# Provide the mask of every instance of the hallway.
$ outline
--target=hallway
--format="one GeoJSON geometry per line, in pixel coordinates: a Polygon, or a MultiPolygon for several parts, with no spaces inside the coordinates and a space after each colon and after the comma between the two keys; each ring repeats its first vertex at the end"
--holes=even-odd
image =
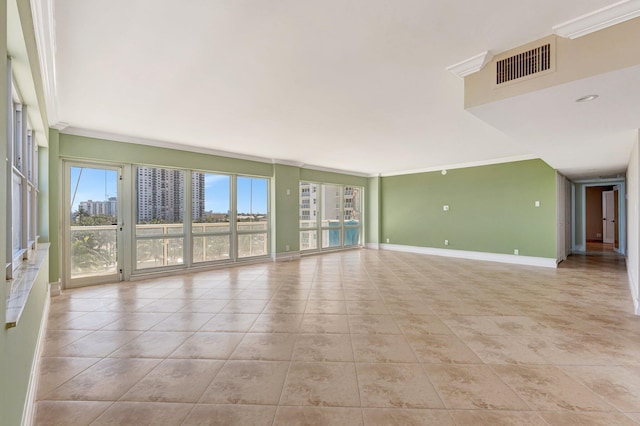
{"type": "Polygon", "coordinates": [[[618,256],[572,255],[555,270],[385,251],[356,250],[305,258],[295,262],[269,263],[135,282],[120,283],[73,290],[51,300],[48,328],[42,356],[37,408],[37,425],[127,425],[272,425],[309,424],[346,425],[617,424],[640,424],[640,317],[633,316],[624,259],[618,256]]]}

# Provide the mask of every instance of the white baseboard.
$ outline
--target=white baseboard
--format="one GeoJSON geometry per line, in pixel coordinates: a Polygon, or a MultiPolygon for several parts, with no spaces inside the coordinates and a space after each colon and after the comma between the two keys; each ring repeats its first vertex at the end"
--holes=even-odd
{"type": "Polygon", "coordinates": [[[300,251],[295,251],[297,252],[292,252],[276,253],[272,255],[272,258],[274,262],[280,262],[298,260],[301,258],[300,251]]]}
{"type": "Polygon", "coordinates": [[[634,315],[640,315],[640,296],[638,293],[640,289],[638,285],[637,277],[634,276],[633,272],[630,267],[629,268],[630,263],[627,258],[626,264],[627,266],[627,271],[630,290],[631,295],[634,306],[634,315]]]}
{"type": "Polygon", "coordinates": [[[365,246],[365,248],[370,249],[379,250],[380,248],[380,243],[366,243],[365,246]]]}
{"type": "Polygon", "coordinates": [[[55,282],[49,283],[49,293],[50,297],[53,297],[58,296],[61,294],[61,290],[62,286],[60,281],[55,282]]]}
{"type": "Polygon", "coordinates": [[[49,286],[47,286],[47,290],[37,341],[31,368],[31,372],[28,385],[21,425],[24,426],[30,426],[34,424],[36,411],[36,394],[38,387],[38,383],[40,375],[40,360],[46,332],[51,297],[49,291],[49,286]]]}
{"type": "Polygon", "coordinates": [[[380,244],[380,249],[406,252],[456,258],[505,263],[531,266],[535,266],[553,268],[557,267],[556,259],[552,258],[546,258],[526,256],[502,254],[469,251],[424,247],[388,244],[380,244]]]}

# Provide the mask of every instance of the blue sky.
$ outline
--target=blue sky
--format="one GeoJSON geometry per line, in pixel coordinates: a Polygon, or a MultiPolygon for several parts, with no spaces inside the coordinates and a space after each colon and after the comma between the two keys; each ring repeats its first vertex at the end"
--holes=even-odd
{"type": "MultiPolygon", "coordinates": [[[[116,170],[71,167],[71,187],[72,211],[76,211],[80,202],[89,200],[102,201],[109,197],[116,196],[118,179],[116,170]],[[74,190],[76,192],[74,200],[74,190]]],[[[238,192],[237,201],[239,213],[267,213],[267,179],[244,177],[237,177],[237,188],[238,192]]],[[[229,197],[230,177],[226,175],[205,174],[205,210],[217,213],[226,213],[229,209],[229,197]]]]}

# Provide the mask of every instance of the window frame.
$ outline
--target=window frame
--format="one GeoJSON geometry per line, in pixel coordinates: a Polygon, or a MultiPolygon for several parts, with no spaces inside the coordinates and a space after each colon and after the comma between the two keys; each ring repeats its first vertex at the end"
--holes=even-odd
{"type": "MultiPolygon", "coordinates": [[[[355,185],[304,181],[300,180],[299,185],[299,201],[298,208],[300,241],[300,252],[305,253],[310,253],[331,251],[363,247],[363,225],[364,187],[355,185]],[[337,227],[329,224],[336,219],[325,219],[323,209],[327,204],[325,187],[337,188],[337,195],[338,201],[335,208],[339,213],[339,222],[337,227]],[[346,223],[353,218],[345,219],[346,211],[357,211],[360,217],[355,225],[346,223]],[[330,231],[339,231],[339,245],[325,245],[330,237],[330,231]],[[357,244],[347,244],[346,234],[350,230],[357,230],[357,244]],[[310,204],[313,215],[308,219],[302,215],[303,209],[306,212],[308,206],[305,202],[307,197],[314,202],[310,204]],[[315,247],[304,249],[305,242],[308,242],[315,233],[315,247]],[[303,227],[301,222],[311,222],[311,226],[303,227]],[[346,206],[346,198],[350,198],[351,206],[346,206]],[[357,207],[355,199],[356,194],[359,199],[357,207]],[[309,184],[309,191],[302,187],[309,184]]],[[[333,207],[333,199],[330,203],[333,207]]]]}
{"type": "Polygon", "coordinates": [[[12,279],[15,270],[21,267],[25,260],[29,259],[35,249],[38,238],[37,222],[38,200],[39,193],[38,186],[38,150],[35,133],[31,128],[29,117],[29,108],[22,100],[18,86],[13,78],[11,63],[11,58],[7,59],[7,134],[6,145],[7,151],[5,160],[7,164],[6,179],[7,198],[5,223],[7,239],[6,245],[5,278],[12,279]]]}

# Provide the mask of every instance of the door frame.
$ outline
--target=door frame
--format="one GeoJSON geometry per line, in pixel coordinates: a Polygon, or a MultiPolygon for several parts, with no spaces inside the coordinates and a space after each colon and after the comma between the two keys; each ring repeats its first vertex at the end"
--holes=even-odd
{"type": "Polygon", "coordinates": [[[61,233],[61,248],[60,265],[62,284],[62,289],[68,289],[115,282],[123,280],[127,266],[125,261],[126,233],[124,229],[124,222],[126,214],[125,197],[123,192],[125,188],[124,182],[124,168],[123,164],[101,163],[71,159],[62,159],[61,175],[62,185],[61,197],[62,201],[62,214],[60,219],[61,233]],[[71,176],[70,172],[72,167],[112,170],[118,172],[117,191],[117,203],[118,223],[116,231],[116,250],[117,261],[115,274],[71,279],[71,248],[70,244],[71,238],[71,176]]]}
{"type": "Polygon", "coordinates": [[[608,226],[606,222],[608,222],[607,218],[611,216],[612,213],[615,216],[615,190],[614,189],[602,192],[602,218],[605,223],[603,223],[603,231],[602,235],[604,244],[615,244],[616,240],[615,235],[616,234],[615,229],[617,226],[618,218],[614,217],[613,224],[613,235],[609,235],[607,231],[608,226]],[[607,198],[610,193],[611,199],[613,212],[609,212],[607,198]]]}
{"type": "Polygon", "coordinates": [[[574,192],[572,198],[573,212],[572,251],[582,253],[586,252],[586,188],[596,186],[617,186],[619,191],[618,202],[618,213],[619,211],[617,226],[619,238],[619,248],[614,250],[622,255],[626,255],[626,234],[627,230],[626,217],[626,180],[623,176],[619,178],[595,179],[574,181],[574,192]],[[576,201],[577,189],[575,185],[581,185],[581,212],[577,211],[576,201]],[[579,241],[576,236],[577,218],[579,212],[581,219],[581,231],[582,237],[579,241]]]}

